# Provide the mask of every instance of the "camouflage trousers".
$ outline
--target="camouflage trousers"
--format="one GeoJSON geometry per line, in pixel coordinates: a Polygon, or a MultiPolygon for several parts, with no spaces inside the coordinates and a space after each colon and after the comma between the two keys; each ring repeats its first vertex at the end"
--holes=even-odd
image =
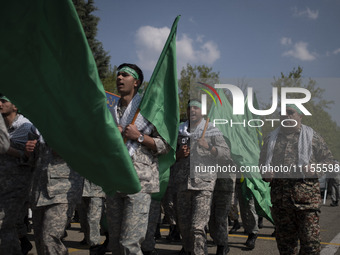
{"type": "Polygon", "coordinates": [[[19,175],[6,175],[0,176],[1,185],[0,186],[0,254],[22,255],[18,234],[18,228],[17,224],[22,221],[23,223],[23,218],[21,219],[23,207],[28,198],[29,185],[31,178],[31,174],[29,171],[27,174],[19,175]]]}
{"type": "Polygon", "coordinates": [[[110,246],[113,254],[130,255],[143,255],[141,248],[141,243],[144,241],[147,230],[149,213],[151,200],[151,195],[146,193],[138,192],[140,193],[132,194],[117,193],[113,196],[107,196],[106,200],[107,216],[109,234],[110,246]]]}
{"type": "Polygon", "coordinates": [[[210,213],[212,198],[212,191],[186,190],[178,192],[177,197],[177,210],[178,224],[182,238],[182,243],[184,248],[186,252],[190,252],[196,255],[203,255],[208,254],[207,247],[207,236],[205,228],[208,224],[210,213]]]}
{"type": "Polygon", "coordinates": [[[271,210],[276,229],[276,238],[277,244],[280,254],[286,255],[284,254],[296,255],[294,254],[309,255],[320,254],[320,235],[319,216],[317,211],[313,210],[305,210],[297,211],[294,207],[289,208],[278,206],[273,205],[272,210],[271,210]],[[298,239],[300,242],[300,253],[298,250],[298,239]]]}
{"type": "Polygon", "coordinates": [[[160,201],[154,200],[152,199],[151,201],[149,215],[147,232],[144,240],[141,245],[142,251],[146,252],[148,251],[152,251],[155,247],[156,242],[155,241],[155,233],[157,228],[157,224],[158,224],[160,219],[161,203],[160,201]]]}
{"type": "Polygon", "coordinates": [[[239,201],[240,212],[242,221],[242,224],[247,234],[249,234],[254,233],[254,234],[258,233],[258,216],[256,212],[255,205],[254,196],[250,195],[251,198],[247,201],[243,196],[241,187],[242,183],[237,183],[236,186],[237,194],[239,201]]]}
{"type": "Polygon", "coordinates": [[[65,230],[68,223],[68,219],[73,216],[72,215],[75,208],[75,204],[53,204],[51,205],[34,208],[32,212],[34,235],[35,242],[38,255],[63,255],[68,254],[68,250],[63,243],[61,239],[62,239],[65,230]]]}
{"type": "Polygon", "coordinates": [[[230,211],[231,205],[232,196],[233,192],[215,190],[213,193],[213,197],[212,201],[210,218],[209,223],[209,230],[210,234],[213,239],[215,244],[221,246],[228,246],[228,215],[230,211]]]}
{"type": "Polygon", "coordinates": [[[177,191],[175,187],[169,187],[169,185],[164,196],[162,200],[162,205],[164,209],[164,216],[167,221],[170,225],[176,225],[177,219],[176,207],[176,203],[177,191]]]}
{"type": "Polygon", "coordinates": [[[238,206],[239,202],[237,193],[236,188],[236,182],[234,182],[234,192],[232,194],[231,206],[229,214],[229,216],[232,221],[239,220],[239,211],[238,206]]]}
{"type": "Polygon", "coordinates": [[[91,246],[100,244],[100,223],[102,216],[103,210],[103,206],[104,198],[100,197],[82,197],[82,200],[81,204],[77,206],[80,219],[81,228],[84,232],[84,236],[87,243],[91,246]]]}

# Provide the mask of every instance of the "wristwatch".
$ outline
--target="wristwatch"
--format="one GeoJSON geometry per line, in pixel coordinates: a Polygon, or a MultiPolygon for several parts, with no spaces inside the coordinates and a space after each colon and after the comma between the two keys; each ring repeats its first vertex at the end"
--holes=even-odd
{"type": "Polygon", "coordinates": [[[144,134],[140,134],[140,135],[137,140],[139,143],[143,143],[144,139],[144,134]]]}

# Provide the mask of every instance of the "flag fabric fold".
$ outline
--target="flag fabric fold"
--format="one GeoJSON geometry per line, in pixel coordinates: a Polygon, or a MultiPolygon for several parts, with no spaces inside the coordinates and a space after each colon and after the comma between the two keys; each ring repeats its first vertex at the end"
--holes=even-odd
{"type": "MultiPolygon", "coordinates": [[[[230,149],[232,158],[238,167],[254,167],[258,166],[259,155],[260,153],[260,148],[258,144],[257,132],[253,130],[252,132],[247,131],[247,127],[245,127],[241,124],[234,124],[231,128],[231,120],[235,123],[243,123],[244,119],[237,115],[233,115],[232,107],[229,102],[222,89],[217,90],[222,102],[222,106],[212,104],[212,106],[208,115],[211,120],[218,119],[228,120],[228,124],[217,124],[216,126],[223,134],[230,149]]],[[[254,197],[256,210],[259,215],[264,217],[273,223],[270,210],[271,205],[270,196],[270,189],[269,184],[263,181],[259,172],[254,171],[252,172],[247,172],[243,173],[244,179],[242,183],[242,193],[245,199],[249,199],[251,194],[254,197]]],[[[245,124],[247,125],[248,120],[246,116],[245,124]]]]}
{"type": "Polygon", "coordinates": [[[177,141],[179,122],[179,105],[178,92],[177,69],[176,44],[176,38],[177,26],[180,16],[177,16],[173,24],[169,35],[157,63],[144,94],[140,106],[140,113],[150,122],[155,126],[160,135],[170,146],[170,151],[166,154],[159,157],[160,190],[160,192],[153,195],[154,199],[160,200],[165,192],[168,183],[170,167],[175,161],[175,156],[177,141]]]}
{"type": "Polygon", "coordinates": [[[3,63],[0,68],[1,82],[0,91],[10,98],[23,114],[30,119],[39,130],[49,145],[62,156],[67,163],[76,171],[91,181],[101,186],[107,194],[114,194],[117,190],[128,193],[136,193],[141,189],[138,177],[119,131],[116,126],[106,104],[106,96],[98,74],[95,62],[76,11],[71,0],[65,0],[51,1],[47,0],[27,1],[5,1],[1,9],[2,39],[0,43],[0,58],[3,63]]]}

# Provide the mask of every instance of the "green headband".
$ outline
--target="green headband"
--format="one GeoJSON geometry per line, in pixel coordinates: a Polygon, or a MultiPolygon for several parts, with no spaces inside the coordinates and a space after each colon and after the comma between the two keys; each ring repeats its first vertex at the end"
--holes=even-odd
{"type": "Polygon", "coordinates": [[[201,108],[202,108],[201,103],[197,101],[191,101],[188,105],[188,107],[195,106],[201,108]]]}
{"type": "Polygon", "coordinates": [[[139,80],[139,76],[135,70],[127,66],[125,66],[123,67],[117,71],[120,72],[124,72],[129,74],[135,78],[135,79],[139,80]]]}
{"type": "Polygon", "coordinates": [[[1,96],[0,99],[7,100],[5,101],[12,102],[5,96],[1,96]]]}
{"type": "Polygon", "coordinates": [[[287,108],[291,108],[295,110],[296,110],[297,113],[302,114],[303,114],[301,110],[294,104],[287,104],[286,106],[286,110],[287,108]]]}

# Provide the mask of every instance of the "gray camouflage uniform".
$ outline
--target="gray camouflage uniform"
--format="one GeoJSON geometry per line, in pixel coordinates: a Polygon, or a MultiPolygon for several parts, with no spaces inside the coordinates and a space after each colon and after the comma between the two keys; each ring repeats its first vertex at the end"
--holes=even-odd
{"type": "Polygon", "coordinates": [[[10,142],[8,132],[4,122],[4,120],[1,114],[0,115],[0,153],[6,153],[10,145],[10,142]]]}
{"type": "MultiPolygon", "coordinates": [[[[132,161],[140,181],[141,187],[141,192],[134,194],[129,194],[118,192],[112,196],[107,196],[106,201],[108,228],[109,226],[109,237],[111,249],[114,254],[127,254],[142,255],[141,246],[147,232],[149,212],[151,200],[151,193],[159,192],[158,155],[167,153],[169,149],[168,144],[159,135],[156,129],[153,127],[150,135],[153,139],[156,145],[157,150],[155,153],[140,143],[132,156],[132,161]]],[[[119,107],[117,108],[121,115],[123,114],[124,110],[119,107]]]]}
{"type": "MultiPolygon", "coordinates": [[[[24,156],[19,158],[6,154],[0,154],[0,236],[0,254],[9,254],[13,255],[22,254],[16,225],[20,220],[24,206],[28,199],[29,190],[32,178],[32,166],[28,160],[24,156]]],[[[9,136],[11,137],[11,147],[24,153],[25,144],[28,139],[28,134],[33,126],[32,123],[21,115],[17,114],[12,124],[8,129],[9,136]]]]}
{"type": "MultiPolygon", "coordinates": [[[[198,173],[194,171],[194,166],[199,166],[216,165],[217,160],[227,159],[227,155],[228,147],[221,133],[209,123],[206,133],[205,140],[217,149],[217,158],[213,158],[210,151],[202,147],[198,146],[197,141],[202,136],[205,120],[203,120],[197,127],[194,133],[197,134],[190,137],[190,156],[177,161],[173,167],[176,173],[175,183],[178,188],[177,199],[177,210],[178,224],[182,238],[182,242],[184,250],[193,254],[207,254],[206,233],[205,228],[208,224],[209,220],[213,192],[217,176],[216,173],[198,173]],[[211,131],[215,135],[208,135],[211,131]]],[[[178,138],[181,139],[181,133],[178,138]]],[[[180,140],[178,144],[180,147],[180,140]]]]}
{"type": "Polygon", "coordinates": [[[228,216],[231,209],[231,204],[234,191],[234,179],[231,175],[230,178],[218,178],[215,185],[212,202],[210,219],[209,222],[209,228],[210,234],[213,239],[215,244],[219,246],[228,246],[228,216]]]}
{"type": "Polygon", "coordinates": [[[84,178],[84,185],[81,203],[77,206],[80,219],[81,228],[84,232],[85,240],[90,246],[94,246],[100,244],[100,223],[103,212],[104,200],[105,194],[101,187],[91,182],[84,178]]]}
{"type": "Polygon", "coordinates": [[[159,222],[161,210],[161,202],[154,199],[151,200],[151,201],[149,213],[148,226],[146,234],[145,239],[142,243],[141,247],[143,252],[150,252],[154,250],[156,242],[155,241],[155,235],[157,227],[157,225],[159,222]]]}
{"type": "Polygon", "coordinates": [[[62,242],[62,238],[68,222],[74,211],[76,204],[80,201],[83,188],[83,178],[77,173],[69,168],[66,162],[44,143],[40,143],[39,156],[33,182],[32,195],[32,206],[34,237],[38,255],[63,255],[68,254],[68,250],[62,242]]]}

